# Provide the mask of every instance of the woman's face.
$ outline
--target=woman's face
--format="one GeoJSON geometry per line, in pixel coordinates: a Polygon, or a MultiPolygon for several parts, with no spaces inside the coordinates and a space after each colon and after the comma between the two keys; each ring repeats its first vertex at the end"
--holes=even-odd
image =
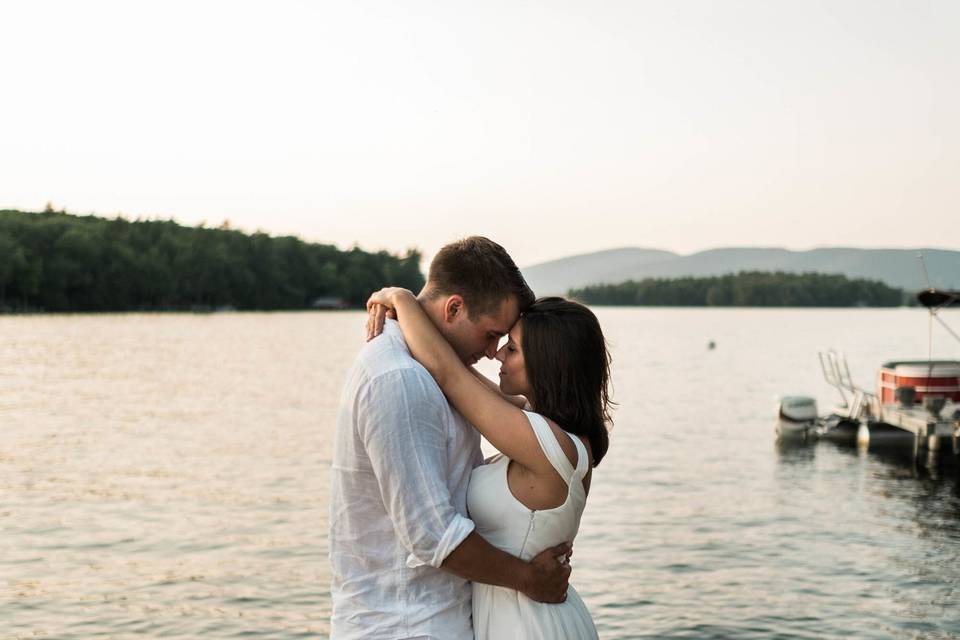
{"type": "Polygon", "coordinates": [[[507,335],[507,342],[496,352],[496,359],[501,362],[499,378],[500,388],[503,393],[510,395],[521,395],[530,397],[530,390],[526,372],[524,358],[522,350],[522,320],[515,323],[507,335]]]}

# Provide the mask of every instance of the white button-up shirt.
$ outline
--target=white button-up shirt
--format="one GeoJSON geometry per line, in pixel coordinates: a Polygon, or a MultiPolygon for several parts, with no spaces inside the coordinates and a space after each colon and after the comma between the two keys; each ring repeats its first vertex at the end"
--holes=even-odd
{"type": "Polygon", "coordinates": [[[432,376],[411,356],[397,322],[388,319],[382,335],[363,346],[347,377],[339,408],[332,466],[330,513],[330,554],[332,569],[332,640],[420,638],[472,640],[470,583],[438,567],[475,527],[466,516],[466,494],[471,470],[482,462],[479,434],[451,408],[432,376]]]}

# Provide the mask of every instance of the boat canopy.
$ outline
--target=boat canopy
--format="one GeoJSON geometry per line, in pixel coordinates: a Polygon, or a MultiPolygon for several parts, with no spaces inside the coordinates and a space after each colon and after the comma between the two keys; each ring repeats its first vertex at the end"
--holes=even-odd
{"type": "Polygon", "coordinates": [[[920,304],[928,308],[933,309],[944,307],[960,300],[960,291],[956,291],[940,290],[931,288],[919,292],[916,297],[920,304]]]}

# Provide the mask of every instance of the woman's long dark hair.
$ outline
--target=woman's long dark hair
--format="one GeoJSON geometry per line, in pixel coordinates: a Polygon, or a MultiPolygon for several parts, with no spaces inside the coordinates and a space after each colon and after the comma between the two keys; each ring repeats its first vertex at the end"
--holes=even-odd
{"type": "Polygon", "coordinates": [[[529,400],[534,410],[553,420],[567,432],[588,438],[591,446],[594,467],[600,462],[609,447],[608,426],[612,424],[610,412],[612,403],[608,392],[610,359],[605,340],[596,316],[582,304],[559,297],[537,299],[522,316],[522,349],[531,395],[529,400]]]}

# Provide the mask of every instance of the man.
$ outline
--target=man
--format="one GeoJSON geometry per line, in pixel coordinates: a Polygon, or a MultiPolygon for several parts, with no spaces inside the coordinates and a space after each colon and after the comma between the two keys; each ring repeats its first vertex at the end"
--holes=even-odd
{"type": "MultiPolygon", "coordinates": [[[[514,588],[539,601],[558,602],[565,598],[570,569],[560,558],[570,552],[567,544],[546,551],[528,563],[491,546],[473,531],[473,522],[467,518],[466,493],[471,470],[482,462],[479,434],[449,405],[430,374],[411,357],[397,323],[388,321],[381,336],[365,344],[348,374],[341,400],[332,464],[330,533],[333,612],[331,620],[332,640],[422,638],[472,640],[470,580],[514,588]]],[[[427,281],[417,300],[463,362],[470,366],[485,356],[493,359],[499,342],[534,298],[516,265],[501,246],[483,237],[471,237],[443,247],[431,263],[427,281]]]]}

